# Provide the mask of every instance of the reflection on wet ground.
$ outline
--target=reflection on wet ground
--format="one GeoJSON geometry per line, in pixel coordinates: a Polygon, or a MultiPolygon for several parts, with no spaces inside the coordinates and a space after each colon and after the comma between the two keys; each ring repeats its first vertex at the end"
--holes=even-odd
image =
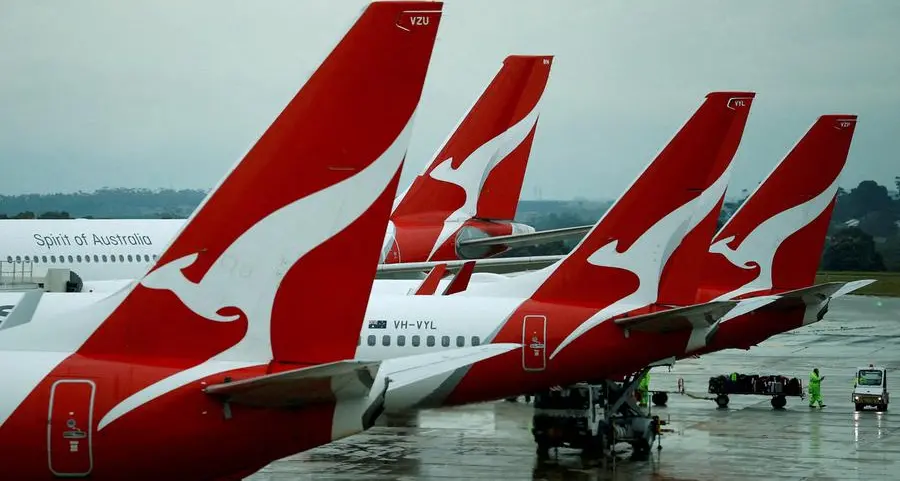
{"type": "Polygon", "coordinates": [[[873,363],[887,366],[889,388],[900,366],[900,300],[851,296],[834,301],[825,320],[791,333],[778,336],[748,351],[723,351],[653,371],[651,389],[675,391],[679,377],[683,379],[686,390],[704,397],[709,377],[730,372],[783,374],[807,381],[811,369],[817,366],[826,378],[821,387],[826,408],[811,410],[803,400],[789,397],[785,411],[772,410],[767,396],[732,396],[728,409],[717,409],[714,402],[671,393],[668,407],[653,410],[668,421],[674,432],[666,435],[650,461],[631,461],[624,453],[614,467],[585,465],[576,451],[560,450],[557,461],[538,463],[530,432],[531,412],[529,404],[500,402],[422,412],[403,418],[383,419],[378,428],[274,463],[247,479],[257,481],[319,480],[489,479],[540,480],[706,480],[778,479],[789,480],[857,480],[896,479],[900,457],[899,415],[891,412],[900,408],[893,405],[887,413],[868,411],[856,413],[850,399],[855,368],[873,363]]]}

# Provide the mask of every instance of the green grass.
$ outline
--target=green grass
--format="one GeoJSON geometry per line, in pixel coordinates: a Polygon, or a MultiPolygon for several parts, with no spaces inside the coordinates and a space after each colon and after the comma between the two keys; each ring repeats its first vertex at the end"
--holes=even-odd
{"type": "Polygon", "coordinates": [[[875,279],[875,282],[863,288],[853,292],[852,294],[863,295],[900,297],[900,272],[866,272],[844,271],[819,271],[816,277],[816,283],[829,282],[846,282],[863,279],[875,279]]]}

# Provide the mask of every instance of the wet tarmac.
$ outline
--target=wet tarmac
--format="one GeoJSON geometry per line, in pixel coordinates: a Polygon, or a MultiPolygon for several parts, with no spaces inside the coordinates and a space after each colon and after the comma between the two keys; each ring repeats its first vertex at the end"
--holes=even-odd
{"type": "Polygon", "coordinates": [[[821,386],[826,408],[810,408],[801,398],[789,397],[785,410],[773,410],[768,396],[733,396],[727,409],[718,409],[714,402],[672,392],[667,406],[652,411],[669,421],[672,431],[661,438],[662,451],[654,449],[651,460],[630,460],[625,445],[614,467],[585,465],[577,451],[560,449],[556,460],[538,463],[530,431],[531,407],[523,403],[498,402],[421,412],[406,419],[389,419],[367,432],[271,464],[248,479],[253,481],[346,480],[508,479],[513,480],[727,480],[760,479],[803,480],[865,480],[900,479],[900,405],[890,407],[885,414],[867,410],[857,414],[850,400],[855,369],[872,363],[888,367],[888,388],[900,381],[900,347],[900,300],[850,296],[835,301],[824,321],[773,338],[748,351],[724,351],[680,362],[671,369],[658,367],[652,372],[651,389],[675,391],[680,377],[687,392],[705,398],[709,377],[730,372],[789,375],[806,381],[814,366],[826,377],[821,386]]]}

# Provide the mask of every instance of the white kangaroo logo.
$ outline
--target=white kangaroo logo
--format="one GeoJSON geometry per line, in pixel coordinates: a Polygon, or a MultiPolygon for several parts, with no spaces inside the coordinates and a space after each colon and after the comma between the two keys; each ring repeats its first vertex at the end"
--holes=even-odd
{"type": "MultiPolygon", "coordinates": [[[[614,240],[600,247],[588,257],[587,262],[595,266],[617,268],[632,272],[639,278],[639,286],[635,291],[624,298],[602,309],[582,323],[560,343],[551,356],[551,360],[565,347],[589,330],[611,317],[657,302],[661,274],[671,255],[684,239],[713,209],[722,198],[728,185],[731,169],[730,165],[716,181],[695,198],[674,210],[658,221],[640,236],[626,251],[621,253],[617,251],[618,240],[614,240]]],[[[590,238],[593,230],[585,238],[590,238]]]]}
{"type": "MultiPolygon", "coordinates": [[[[773,284],[772,275],[774,258],[779,247],[786,239],[809,224],[820,215],[830,203],[836,194],[838,187],[838,178],[836,177],[830,186],[808,201],[778,213],[761,223],[734,249],[728,245],[736,236],[730,236],[714,242],[708,252],[722,255],[734,266],[748,270],[758,264],[760,271],[756,278],[737,288],[713,300],[727,300],[749,292],[771,289],[773,284]]],[[[740,214],[740,209],[732,216],[732,220],[740,214]]],[[[722,227],[723,232],[727,229],[728,224],[722,227]]]]}
{"type": "Polygon", "coordinates": [[[246,315],[248,326],[245,336],[238,343],[197,366],[177,373],[141,390],[118,404],[101,419],[98,429],[145,403],[183,385],[223,370],[258,365],[272,360],[271,333],[271,317],[275,297],[286,272],[306,254],[353,223],[375,202],[401,167],[411,130],[412,118],[390,147],[373,163],[355,175],[327,188],[295,201],[261,219],[232,243],[213,264],[198,284],[185,278],[181,270],[195,262],[197,254],[188,255],[161,266],[146,276],[140,283],[143,287],[171,291],[191,311],[211,321],[232,322],[241,316],[222,316],[216,313],[224,307],[235,307],[246,315]]]}
{"type": "Polygon", "coordinates": [[[473,151],[456,170],[452,167],[453,157],[448,158],[436,166],[429,174],[433,179],[454,184],[463,189],[466,197],[463,205],[447,217],[429,256],[429,259],[437,250],[459,227],[463,223],[476,215],[477,206],[483,186],[493,169],[523,142],[537,121],[539,114],[539,101],[528,115],[514,125],[473,151]]]}

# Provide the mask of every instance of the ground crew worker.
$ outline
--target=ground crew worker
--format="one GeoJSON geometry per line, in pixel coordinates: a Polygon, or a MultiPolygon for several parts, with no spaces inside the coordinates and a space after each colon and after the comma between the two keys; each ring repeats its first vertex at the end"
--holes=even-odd
{"type": "Polygon", "coordinates": [[[819,370],[815,367],[810,375],[809,384],[809,407],[815,407],[816,402],[820,408],[826,407],[822,400],[821,393],[821,382],[825,377],[819,375],[819,370]]]}
{"type": "Polygon", "coordinates": [[[638,389],[641,395],[639,406],[646,407],[649,403],[649,391],[650,373],[648,370],[645,375],[641,378],[640,383],[638,389]]]}

